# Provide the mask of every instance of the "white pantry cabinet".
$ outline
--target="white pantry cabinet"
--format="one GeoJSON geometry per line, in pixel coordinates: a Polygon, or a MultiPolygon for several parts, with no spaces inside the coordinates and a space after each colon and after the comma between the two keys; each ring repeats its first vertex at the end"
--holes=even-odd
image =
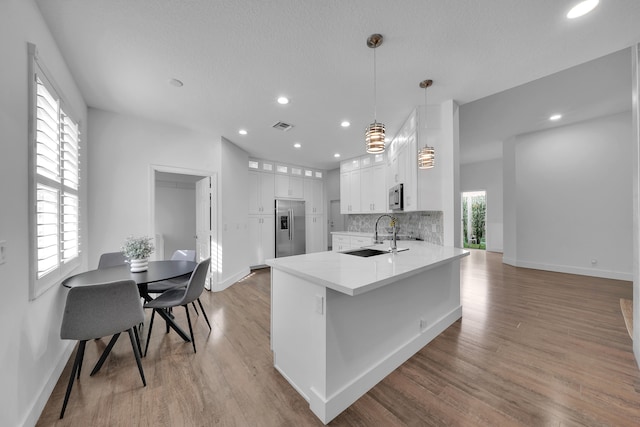
{"type": "Polygon", "coordinates": [[[275,254],[274,215],[260,215],[258,216],[249,216],[249,249],[250,257],[249,266],[255,266],[263,265],[266,259],[274,258],[275,254]]]}
{"type": "Polygon", "coordinates": [[[324,190],[323,181],[321,180],[310,178],[304,178],[304,188],[305,210],[306,215],[313,215],[322,214],[324,210],[324,190]]]}
{"type": "Polygon", "coordinates": [[[325,224],[324,215],[306,215],[305,220],[306,253],[321,252],[327,250],[325,243],[325,230],[324,226],[325,224]]]}
{"type": "Polygon", "coordinates": [[[252,171],[249,171],[249,215],[261,215],[273,213],[274,205],[274,177],[273,173],[264,173],[252,171]]]}

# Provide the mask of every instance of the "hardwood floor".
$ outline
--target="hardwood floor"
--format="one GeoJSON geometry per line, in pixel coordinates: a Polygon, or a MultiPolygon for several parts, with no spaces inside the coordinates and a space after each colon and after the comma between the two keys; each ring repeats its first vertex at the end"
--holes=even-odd
{"type": "MultiPolygon", "coordinates": [[[[463,317],[329,424],[335,426],[640,426],[640,375],[620,309],[619,298],[632,298],[632,285],[628,282],[516,268],[501,263],[501,254],[475,251],[461,262],[463,317]]],[[[202,299],[214,329],[210,334],[202,316],[194,324],[198,354],[174,333],[165,334],[163,326],[154,328],[147,357],[143,361],[148,386],[143,389],[128,340],[120,339],[100,372],[93,377],[87,376],[108,339],[88,343],[81,377],[74,387],[64,420],[58,418],[71,366],[69,362],[39,420],[39,426],[147,426],[321,426],[305,402],[273,367],[269,346],[270,302],[269,270],[259,270],[221,293],[204,293],[202,299]]],[[[186,325],[184,310],[177,310],[177,322],[186,325]]]]}

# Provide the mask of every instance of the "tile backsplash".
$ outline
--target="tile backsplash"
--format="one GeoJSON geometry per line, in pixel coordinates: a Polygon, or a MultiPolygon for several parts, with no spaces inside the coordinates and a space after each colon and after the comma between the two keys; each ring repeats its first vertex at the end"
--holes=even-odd
{"type": "MultiPolygon", "coordinates": [[[[417,212],[401,212],[390,214],[398,219],[398,236],[405,238],[419,238],[423,240],[434,244],[443,245],[443,211],[419,211],[417,212]]],[[[374,232],[375,222],[381,214],[352,214],[345,217],[345,227],[347,231],[358,232],[374,232]]],[[[389,222],[389,218],[384,218],[379,221],[378,230],[379,234],[391,233],[391,228],[388,228],[389,222]]]]}

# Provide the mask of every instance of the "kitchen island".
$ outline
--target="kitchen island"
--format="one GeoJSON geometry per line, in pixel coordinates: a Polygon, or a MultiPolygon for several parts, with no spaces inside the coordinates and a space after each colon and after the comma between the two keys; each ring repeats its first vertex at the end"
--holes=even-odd
{"type": "MultiPolygon", "coordinates": [[[[402,241],[397,245],[406,251],[362,257],[336,252],[323,252],[266,260],[271,269],[271,347],[274,354],[274,366],[309,403],[314,414],[326,424],[462,316],[459,260],[470,252],[460,249],[413,241],[402,241]]],[[[375,247],[386,249],[387,243],[375,247]]]]}

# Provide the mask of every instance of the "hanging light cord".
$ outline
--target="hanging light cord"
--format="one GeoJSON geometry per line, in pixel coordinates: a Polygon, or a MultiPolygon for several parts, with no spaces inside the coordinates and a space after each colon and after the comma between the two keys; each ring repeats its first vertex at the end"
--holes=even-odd
{"type": "Polygon", "coordinates": [[[374,77],[374,123],[377,122],[377,88],[376,83],[377,79],[376,70],[376,48],[373,49],[374,55],[374,67],[373,65],[374,71],[373,73],[374,77]]]}

